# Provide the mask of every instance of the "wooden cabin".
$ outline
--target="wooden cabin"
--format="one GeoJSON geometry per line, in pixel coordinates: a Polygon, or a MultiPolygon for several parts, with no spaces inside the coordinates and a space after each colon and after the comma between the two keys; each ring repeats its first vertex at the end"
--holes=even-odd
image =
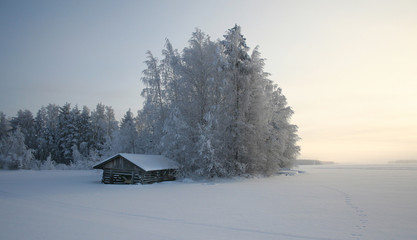
{"type": "Polygon", "coordinates": [[[103,169],[102,183],[109,184],[117,183],[122,184],[134,184],[139,183],[144,184],[148,184],[165,181],[172,181],[176,179],[176,170],[179,168],[177,163],[161,155],[128,154],[124,153],[119,153],[93,166],[94,169],[103,169]]]}

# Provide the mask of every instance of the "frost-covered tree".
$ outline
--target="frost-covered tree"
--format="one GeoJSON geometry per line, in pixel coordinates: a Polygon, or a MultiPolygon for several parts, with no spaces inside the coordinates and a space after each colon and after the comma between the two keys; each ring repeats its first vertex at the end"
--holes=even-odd
{"type": "MultiPolygon", "coordinates": [[[[90,122],[90,127],[91,131],[89,132],[90,136],[89,158],[94,160],[92,161],[96,161],[103,157],[106,157],[112,154],[114,146],[112,146],[115,142],[113,138],[118,134],[114,133],[118,131],[118,123],[115,118],[114,111],[110,106],[106,106],[101,103],[97,105],[96,110],[91,113],[90,122]]],[[[81,148],[82,152],[85,153],[85,148],[81,148]]]]}
{"type": "Polygon", "coordinates": [[[271,111],[268,107],[268,98],[265,91],[266,86],[271,82],[266,78],[270,75],[264,72],[263,68],[264,66],[264,60],[260,58],[260,54],[257,47],[252,51],[251,58],[251,62],[249,66],[249,80],[247,84],[247,94],[245,96],[247,102],[244,106],[243,112],[244,118],[244,127],[245,148],[247,149],[246,154],[247,159],[249,160],[247,164],[247,172],[252,173],[268,173],[269,170],[273,171],[278,168],[267,168],[266,163],[268,158],[266,154],[269,150],[265,143],[265,138],[268,133],[269,125],[269,115],[271,111]]]}
{"type": "Polygon", "coordinates": [[[100,103],[96,105],[96,110],[91,113],[90,132],[91,136],[90,141],[90,151],[96,151],[99,156],[103,155],[106,150],[104,149],[106,141],[110,141],[114,130],[115,131],[118,127],[118,123],[115,118],[113,109],[109,106],[105,106],[104,104],[100,103]]]}
{"type": "Polygon", "coordinates": [[[33,154],[32,150],[27,148],[25,144],[25,136],[21,131],[18,125],[17,128],[8,134],[9,135],[1,140],[0,149],[0,164],[3,168],[10,169],[30,169],[31,165],[31,161],[33,158],[33,154]]]}
{"type": "Polygon", "coordinates": [[[77,127],[75,123],[75,119],[79,113],[78,107],[74,112],[71,111],[71,107],[69,103],[66,103],[64,106],[60,107],[59,118],[59,122],[58,127],[59,125],[58,144],[60,153],[58,159],[56,159],[57,163],[62,163],[68,165],[72,162],[72,145],[77,144],[78,138],[77,140],[78,131],[77,127]]]}
{"type": "Polygon", "coordinates": [[[46,108],[42,106],[38,111],[35,118],[35,122],[34,126],[37,138],[36,137],[37,146],[35,150],[35,158],[39,160],[43,161],[47,159],[48,155],[50,155],[48,147],[48,131],[49,129],[47,127],[48,117],[46,108]]]}
{"type": "Polygon", "coordinates": [[[25,143],[28,148],[35,148],[36,146],[36,136],[34,126],[34,120],[32,112],[28,110],[19,110],[16,117],[12,118],[11,123],[12,130],[16,130],[19,126],[21,132],[23,133],[25,139],[25,143]]]}
{"type": "Polygon", "coordinates": [[[239,26],[236,25],[225,33],[223,40],[214,42],[205,34],[198,29],[193,33],[188,46],[179,54],[167,40],[165,48],[162,52],[164,59],[160,62],[148,51],[147,66],[142,80],[147,86],[141,94],[145,98],[144,107],[139,111],[140,140],[145,148],[145,152],[161,153],[179,162],[181,166],[180,173],[184,176],[204,177],[227,176],[246,174],[272,174],[282,167],[290,166],[299,151],[296,141],[298,140],[296,126],[289,123],[292,112],[279,88],[268,78],[269,74],[264,71],[264,62],[257,48],[250,52],[239,26]]]}
{"type": "Polygon", "coordinates": [[[294,165],[293,161],[299,153],[300,149],[296,144],[299,139],[297,132],[298,128],[296,125],[290,124],[291,117],[294,112],[287,104],[286,98],[282,93],[282,91],[277,85],[271,84],[271,94],[269,104],[269,109],[271,109],[270,129],[267,140],[270,145],[269,149],[274,149],[269,153],[273,156],[269,156],[269,165],[278,165],[278,167],[286,167],[294,165]]]}
{"type": "Polygon", "coordinates": [[[89,156],[89,151],[91,144],[90,140],[92,136],[91,126],[90,117],[90,111],[88,107],[84,105],[81,113],[79,117],[78,128],[80,136],[79,139],[79,144],[78,149],[80,153],[81,154],[85,157],[89,156]]]}
{"type": "MultiPolygon", "coordinates": [[[[178,85],[181,92],[181,97],[178,102],[173,102],[170,107],[170,111],[174,110],[165,126],[173,125],[172,128],[165,127],[165,132],[169,133],[171,129],[171,134],[180,139],[187,139],[187,142],[172,142],[171,146],[177,146],[175,150],[183,154],[177,153],[178,157],[182,155],[185,159],[181,160],[183,168],[184,175],[204,176],[209,173],[203,169],[208,168],[206,156],[202,153],[209,153],[214,154],[214,152],[209,150],[218,139],[222,139],[220,129],[217,124],[212,124],[207,121],[220,120],[216,117],[217,111],[220,107],[222,99],[221,91],[223,83],[224,75],[220,72],[221,64],[220,46],[214,42],[204,33],[198,28],[192,35],[189,41],[189,47],[184,48],[182,56],[181,75],[180,81],[178,85]],[[185,126],[182,130],[175,126],[185,126]]],[[[213,154],[210,160],[210,164],[217,167],[211,169],[211,175],[221,175],[219,169],[225,168],[223,159],[213,154]]],[[[168,87],[167,92],[172,91],[168,87]]]]}
{"type": "Polygon", "coordinates": [[[178,50],[174,49],[172,45],[168,39],[166,39],[165,49],[162,50],[162,54],[164,58],[162,60],[159,66],[160,72],[161,82],[164,90],[164,94],[162,95],[168,105],[179,101],[183,95],[182,94],[182,89],[180,89],[182,65],[181,61],[181,57],[178,50]]]}
{"type": "Polygon", "coordinates": [[[165,122],[164,129],[164,135],[161,139],[160,143],[161,153],[169,158],[174,159],[180,163],[181,170],[180,174],[184,174],[194,170],[196,168],[192,162],[194,159],[193,153],[194,149],[192,135],[190,132],[191,129],[185,121],[184,122],[183,116],[179,109],[174,107],[174,108],[170,110],[170,114],[165,122]]]}
{"type": "Polygon", "coordinates": [[[143,89],[142,94],[146,101],[156,107],[159,115],[163,116],[165,111],[164,107],[165,103],[164,98],[165,93],[164,92],[163,85],[161,77],[161,70],[159,65],[159,61],[156,57],[155,58],[149,50],[147,53],[147,59],[145,62],[148,68],[144,70],[143,73],[142,81],[147,87],[143,89]]]}
{"type": "Polygon", "coordinates": [[[129,109],[124,116],[124,117],[121,122],[119,133],[119,140],[120,148],[119,152],[132,153],[138,153],[139,149],[138,142],[138,137],[139,137],[136,126],[135,118],[132,113],[130,109],[129,109]]]}
{"type": "Polygon", "coordinates": [[[216,47],[215,43],[211,41],[209,37],[198,29],[193,34],[189,42],[189,47],[184,48],[183,52],[182,83],[182,90],[186,97],[183,102],[178,105],[180,106],[182,111],[186,113],[190,123],[195,130],[198,124],[204,124],[204,116],[209,110],[213,103],[214,86],[214,80],[216,72],[217,55],[215,51],[216,47]]]}
{"type": "Polygon", "coordinates": [[[111,138],[114,131],[118,130],[119,126],[118,125],[118,121],[116,120],[113,108],[110,106],[105,106],[105,113],[106,133],[105,137],[107,138],[111,138]]]}
{"type": "Polygon", "coordinates": [[[56,162],[52,160],[51,155],[49,155],[44,162],[42,162],[41,166],[38,168],[41,170],[54,170],[55,168],[56,162]]]}
{"type": "Polygon", "coordinates": [[[145,86],[141,94],[145,99],[143,107],[138,114],[138,120],[142,126],[141,138],[143,139],[142,144],[144,144],[146,153],[151,153],[156,154],[160,153],[159,143],[163,135],[163,127],[166,116],[166,108],[165,93],[161,78],[161,68],[158,59],[151,54],[148,50],[146,63],[147,67],[143,72],[143,76],[141,79],[145,86]]]}
{"type": "Polygon", "coordinates": [[[108,129],[107,128],[107,121],[105,113],[105,107],[102,103],[98,103],[100,104],[97,104],[96,108],[91,114],[91,132],[90,145],[92,149],[100,151],[102,149],[105,142],[108,129]]]}
{"type": "Polygon", "coordinates": [[[246,44],[246,40],[241,33],[241,28],[236,25],[231,29],[229,29],[221,42],[224,48],[224,55],[226,62],[224,69],[226,74],[228,94],[229,98],[226,100],[230,109],[229,112],[233,117],[229,127],[230,137],[231,137],[230,148],[231,152],[236,163],[239,165],[243,172],[251,160],[247,145],[251,140],[247,138],[251,136],[250,131],[251,126],[246,115],[250,101],[251,90],[249,85],[251,78],[251,59],[249,55],[249,48],[246,44]]]}
{"type": "Polygon", "coordinates": [[[7,132],[9,131],[10,127],[10,123],[6,116],[3,112],[0,112],[0,139],[7,136],[7,132]]]}
{"type": "MultiPolygon", "coordinates": [[[[71,108],[70,102],[62,106],[58,106],[54,104],[50,104],[46,107],[42,107],[38,110],[35,119],[29,111],[19,111],[16,117],[13,118],[13,126],[8,120],[4,114],[0,114],[0,129],[1,133],[0,142],[0,168],[19,168],[50,169],[52,165],[59,168],[89,168],[95,162],[109,155],[111,150],[117,149],[113,146],[116,141],[112,139],[119,134],[119,128],[118,123],[115,118],[113,109],[100,103],[91,115],[89,110],[85,105],[81,112],[77,106],[71,108]],[[32,138],[33,144],[33,148],[29,148],[26,144],[28,138],[32,138]]],[[[135,118],[130,114],[130,121],[134,127],[138,126],[135,118]]],[[[138,144],[134,146],[139,149],[138,144]]]]}
{"type": "Polygon", "coordinates": [[[219,121],[215,120],[215,115],[210,112],[205,115],[205,124],[199,126],[196,146],[198,155],[194,162],[196,169],[194,169],[193,176],[214,177],[225,177],[230,176],[234,174],[234,169],[231,165],[226,156],[224,150],[224,139],[221,138],[222,135],[220,131],[219,121]]]}
{"type": "Polygon", "coordinates": [[[59,130],[60,132],[59,125],[59,106],[58,106],[54,104],[50,104],[46,107],[47,117],[46,126],[45,137],[47,140],[47,148],[46,152],[47,152],[51,155],[51,159],[55,159],[53,160],[59,159],[60,155],[59,145],[58,140],[59,142],[59,130]]]}
{"type": "Polygon", "coordinates": [[[71,169],[91,169],[92,167],[97,161],[94,161],[96,160],[89,157],[91,156],[86,156],[81,153],[76,145],[73,145],[72,150],[72,160],[70,166],[71,169]]]}

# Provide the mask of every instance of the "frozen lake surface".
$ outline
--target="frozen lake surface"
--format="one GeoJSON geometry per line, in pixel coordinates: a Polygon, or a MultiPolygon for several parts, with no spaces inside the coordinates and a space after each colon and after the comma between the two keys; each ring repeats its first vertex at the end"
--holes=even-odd
{"type": "Polygon", "coordinates": [[[177,181],[148,185],[105,185],[100,183],[101,171],[0,171],[0,239],[37,239],[41,240],[88,239],[187,239],[191,240],[204,239],[375,239],[417,239],[417,165],[386,164],[388,165],[348,165],[302,166],[297,169],[306,172],[292,176],[281,175],[269,178],[221,180],[210,182],[177,181]]]}

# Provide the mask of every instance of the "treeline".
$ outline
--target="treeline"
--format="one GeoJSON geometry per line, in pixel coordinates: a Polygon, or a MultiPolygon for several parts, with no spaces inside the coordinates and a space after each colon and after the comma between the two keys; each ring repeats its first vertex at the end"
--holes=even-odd
{"type": "Polygon", "coordinates": [[[297,165],[326,165],[335,164],[335,162],[329,161],[312,160],[306,159],[297,159],[296,162],[297,165]]]}
{"type": "Polygon", "coordinates": [[[92,112],[85,107],[81,110],[68,104],[63,106],[49,105],[40,109],[34,118],[29,111],[19,111],[17,116],[8,121],[2,114],[0,164],[8,168],[31,168],[34,162],[49,166],[51,161],[68,166],[88,167],[97,160],[118,152],[154,154],[162,154],[180,163],[179,175],[190,177],[224,177],[240,175],[273,174],[281,168],[293,165],[300,150],[296,143],[298,139],[296,126],[289,122],[293,113],[279,87],[268,78],[269,74],[264,71],[264,62],[257,47],[251,53],[238,25],[227,31],[223,40],[212,41],[208,35],[197,29],[190,38],[189,45],[179,53],[167,39],[161,61],[150,52],[147,53],[146,66],[141,81],[146,85],[141,94],[144,99],[144,105],[135,118],[129,110],[119,124],[115,119],[112,108],[101,104],[92,112]]]}
{"type": "Polygon", "coordinates": [[[112,107],[98,104],[93,112],[85,105],[81,110],[77,106],[71,107],[70,103],[61,106],[51,104],[40,109],[35,116],[28,110],[19,110],[16,117],[8,118],[0,111],[0,168],[11,169],[37,169],[68,168],[85,169],[90,167],[96,162],[117,152],[124,152],[137,153],[138,144],[137,120],[129,109],[119,124],[115,117],[112,107]]]}

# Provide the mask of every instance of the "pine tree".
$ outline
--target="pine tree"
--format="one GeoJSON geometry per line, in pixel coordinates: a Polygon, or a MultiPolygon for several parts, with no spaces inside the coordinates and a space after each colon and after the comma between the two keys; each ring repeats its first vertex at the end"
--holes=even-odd
{"type": "Polygon", "coordinates": [[[48,143],[48,135],[47,120],[48,122],[47,116],[47,112],[46,108],[42,106],[38,111],[35,118],[35,127],[37,147],[35,151],[35,158],[42,161],[46,160],[49,154],[48,143]]]}
{"type": "Polygon", "coordinates": [[[120,148],[121,148],[120,152],[131,153],[138,153],[138,133],[136,127],[135,119],[130,109],[129,109],[124,116],[124,117],[121,122],[119,133],[119,140],[121,145],[120,148]]]}
{"type": "Polygon", "coordinates": [[[47,148],[46,152],[50,153],[51,159],[52,159],[56,160],[60,158],[59,139],[59,130],[60,132],[59,125],[59,113],[60,109],[58,105],[52,104],[50,104],[46,107],[47,117],[45,136],[47,140],[47,148]]]}
{"type": "MultiPolygon", "coordinates": [[[[105,112],[105,107],[102,103],[98,103],[95,110],[91,114],[91,129],[90,150],[91,152],[91,150],[100,152],[103,148],[106,141],[107,132],[108,130],[107,126],[107,122],[105,112]]],[[[100,153],[97,154],[101,155],[100,153]]]]}
{"type": "Polygon", "coordinates": [[[225,73],[226,73],[228,93],[230,97],[227,99],[229,111],[233,116],[229,126],[229,132],[231,139],[229,143],[231,153],[233,156],[237,169],[243,173],[245,172],[250,160],[250,155],[248,151],[247,144],[250,140],[250,126],[247,121],[247,116],[245,116],[249,104],[250,88],[249,90],[251,59],[248,53],[249,48],[246,44],[246,40],[241,33],[241,28],[236,25],[231,29],[229,29],[221,42],[224,48],[224,55],[226,62],[224,69],[225,73]]]}
{"type": "Polygon", "coordinates": [[[59,108],[59,120],[58,124],[59,128],[58,139],[59,157],[60,158],[56,159],[57,163],[62,163],[68,165],[71,163],[72,159],[72,149],[71,149],[74,144],[75,138],[75,131],[74,126],[73,117],[71,113],[71,107],[69,103],[66,103],[65,105],[59,108]]]}
{"type": "Polygon", "coordinates": [[[3,112],[0,112],[0,140],[4,137],[6,137],[8,132],[10,128],[10,124],[6,116],[3,112]]]}
{"type": "Polygon", "coordinates": [[[91,144],[90,139],[92,138],[92,134],[90,118],[90,111],[88,107],[83,105],[83,109],[80,115],[79,121],[78,124],[79,124],[78,128],[80,136],[79,141],[79,145],[78,149],[80,153],[81,154],[85,157],[89,156],[89,151],[91,144]]]}

